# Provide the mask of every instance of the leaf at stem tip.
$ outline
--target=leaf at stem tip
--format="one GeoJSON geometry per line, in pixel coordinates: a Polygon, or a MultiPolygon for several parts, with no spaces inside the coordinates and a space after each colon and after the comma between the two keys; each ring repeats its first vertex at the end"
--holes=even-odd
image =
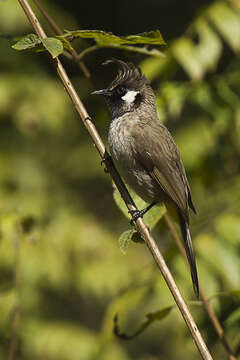
{"type": "Polygon", "coordinates": [[[40,44],[41,42],[41,40],[34,34],[28,34],[28,35],[22,38],[13,45],[11,46],[16,50],[22,50],[31,49],[40,44]]]}
{"type": "Polygon", "coordinates": [[[164,45],[166,44],[159,30],[152,31],[134,35],[126,36],[117,36],[112,33],[99,30],[78,30],[74,31],[66,31],[63,36],[49,37],[44,39],[40,39],[34,34],[29,34],[18,41],[12,47],[17,50],[23,50],[36,48],[36,53],[45,49],[50,52],[53,58],[54,58],[63,53],[64,49],[70,50],[74,50],[69,42],[75,38],[80,38],[93,39],[96,43],[95,47],[88,48],[82,51],[82,56],[94,49],[104,47],[116,48],[127,51],[138,52],[147,55],[162,57],[166,56],[162,52],[157,49],[148,49],[147,45],[164,45]],[[146,45],[144,46],[134,46],[136,45],[146,45]],[[43,47],[40,47],[42,43],[43,47]]]}
{"type": "Polygon", "coordinates": [[[129,335],[123,332],[121,332],[119,327],[118,320],[118,316],[116,315],[114,319],[114,334],[118,337],[125,340],[130,340],[134,338],[140,334],[154,322],[163,320],[166,316],[168,316],[175,305],[171,305],[164,308],[158,311],[149,313],[145,315],[145,320],[141,323],[137,329],[133,334],[129,335]]]}
{"type": "Polygon", "coordinates": [[[46,38],[41,40],[43,45],[46,49],[51,55],[54,59],[55,58],[61,54],[62,52],[63,54],[64,48],[62,42],[58,39],[50,37],[46,38]]]}
{"type": "Polygon", "coordinates": [[[160,45],[164,45],[166,44],[159,30],[141,33],[140,34],[125,36],[117,36],[110,32],[106,32],[101,30],[77,30],[75,31],[67,31],[66,36],[72,36],[75,38],[86,38],[93,39],[101,46],[109,44],[133,44],[131,45],[137,44],[160,45]]]}

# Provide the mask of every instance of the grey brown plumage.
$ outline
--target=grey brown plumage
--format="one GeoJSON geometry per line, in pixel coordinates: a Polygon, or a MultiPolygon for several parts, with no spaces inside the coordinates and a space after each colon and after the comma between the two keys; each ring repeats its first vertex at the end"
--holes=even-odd
{"type": "Polygon", "coordinates": [[[187,256],[190,266],[192,279],[195,292],[197,296],[199,295],[197,271],[195,259],[189,227],[189,208],[196,212],[192,200],[190,188],[180,154],[175,142],[168,130],[159,120],[157,114],[154,93],[148,81],[142,73],[132,64],[125,63],[119,60],[111,60],[106,63],[115,62],[119,68],[117,75],[107,89],[95,92],[95,93],[104,95],[112,113],[112,119],[109,130],[108,141],[113,159],[121,174],[125,180],[136,192],[141,197],[148,203],[157,203],[161,202],[174,204],[178,214],[180,227],[184,241],[187,256]]]}

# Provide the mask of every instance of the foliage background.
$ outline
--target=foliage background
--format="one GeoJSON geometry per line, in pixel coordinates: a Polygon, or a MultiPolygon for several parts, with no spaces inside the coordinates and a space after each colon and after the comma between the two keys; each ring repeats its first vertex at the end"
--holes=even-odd
{"type": "MultiPolygon", "coordinates": [[[[100,165],[100,160],[61,85],[56,78],[46,55],[18,53],[11,48],[11,38],[33,32],[16,0],[0,1],[0,257],[0,359],[113,359],[117,360],[198,359],[199,355],[177,310],[173,310],[163,321],[155,322],[143,334],[129,342],[117,339],[112,333],[114,313],[118,312],[121,328],[131,335],[148,312],[165,308],[174,303],[152,259],[144,245],[132,243],[125,256],[119,251],[118,240],[121,233],[129,227],[128,221],[117,208],[112,198],[111,181],[100,165]],[[13,355],[15,343],[17,340],[17,354],[13,355]]],[[[240,228],[240,61],[240,5],[238,0],[217,2],[201,1],[134,1],[81,3],[61,0],[41,2],[63,29],[102,29],[121,35],[127,35],[159,28],[168,44],[166,60],[151,58],[105,49],[89,54],[85,61],[92,75],[91,82],[84,78],[78,67],[64,59],[64,64],[103,137],[106,138],[109,116],[102,101],[89,96],[91,89],[104,87],[112,76],[111,70],[101,68],[100,63],[112,56],[132,61],[139,65],[152,82],[158,98],[158,114],[172,132],[180,148],[190,181],[199,216],[192,218],[192,226],[201,283],[223,325],[230,344],[239,352],[240,344],[239,278],[240,228]]],[[[163,220],[154,228],[154,233],[182,292],[187,299],[194,299],[189,273],[173,242],[163,220]]],[[[215,358],[222,359],[227,357],[202,306],[192,306],[191,310],[215,358]]],[[[86,41],[79,41],[75,44],[80,52],[90,43],[86,41]]],[[[50,27],[43,22],[51,35],[50,27]]]]}

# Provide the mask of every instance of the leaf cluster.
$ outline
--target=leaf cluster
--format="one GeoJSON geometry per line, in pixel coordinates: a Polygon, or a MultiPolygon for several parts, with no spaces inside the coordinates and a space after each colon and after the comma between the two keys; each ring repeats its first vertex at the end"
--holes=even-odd
{"type": "Polygon", "coordinates": [[[120,50],[125,50],[139,52],[149,55],[160,56],[164,56],[163,53],[155,48],[150,50],[140,47],[133,47],[140,44],[151,45],[164,45],[166,44],[159,30],[144,33],[135,35],[123,36],[117,36],[111,33],[100,30],[77,30],[73,31],[66,31],[63,35],[44,39],[40,39],[34,34],[30,34],[20,39],[17,43],[13,45],[13,48],[17,50],[24,50],[36,48],[36,52],[45,50],[49,51],[53,58],[57,57],[64,52],[64,49],[69,50],[73,50],[70,41],[77,39],[93,39],[97,45],[93,47],[86,48],[83,52],[79,54],[79,59],[82,59],[85,54],[99,48],[116,48],[120,50]]]}

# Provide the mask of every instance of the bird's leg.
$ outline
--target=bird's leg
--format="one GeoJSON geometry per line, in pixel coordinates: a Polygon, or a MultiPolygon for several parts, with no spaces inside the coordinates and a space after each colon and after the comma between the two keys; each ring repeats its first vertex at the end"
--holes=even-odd
{"type": "Polygon", "coordinates": [[[152,203],[144,209],[142,210],[129,210],[129,212],[132,217],[131,221],[130,222],[131,225],[133,225],[133,224],[139,217],[143,217],[143,215],[147,213],[155,204],[156,206],[156,202],[154,202],[152,203]]]}
{"type": "Polygon", "coordinates": [[[111,158],[108,153],[105,152],[103,157],[101,161],[101,167],[104,163],[105,166],[104,171],[105,173],[109,173],[109,172],[106,165],[107,161],[109,161],[111,158]]]}
{"type": "MultiPolygon", "coordinates": [[[[105,158],[101,160],[101,167],[104,163],[105,166],[106,159],[105,158]]],[[[106,166],[104,168],[104,172],[106,173],[110,173],[109,172],[106,166]]]]}

